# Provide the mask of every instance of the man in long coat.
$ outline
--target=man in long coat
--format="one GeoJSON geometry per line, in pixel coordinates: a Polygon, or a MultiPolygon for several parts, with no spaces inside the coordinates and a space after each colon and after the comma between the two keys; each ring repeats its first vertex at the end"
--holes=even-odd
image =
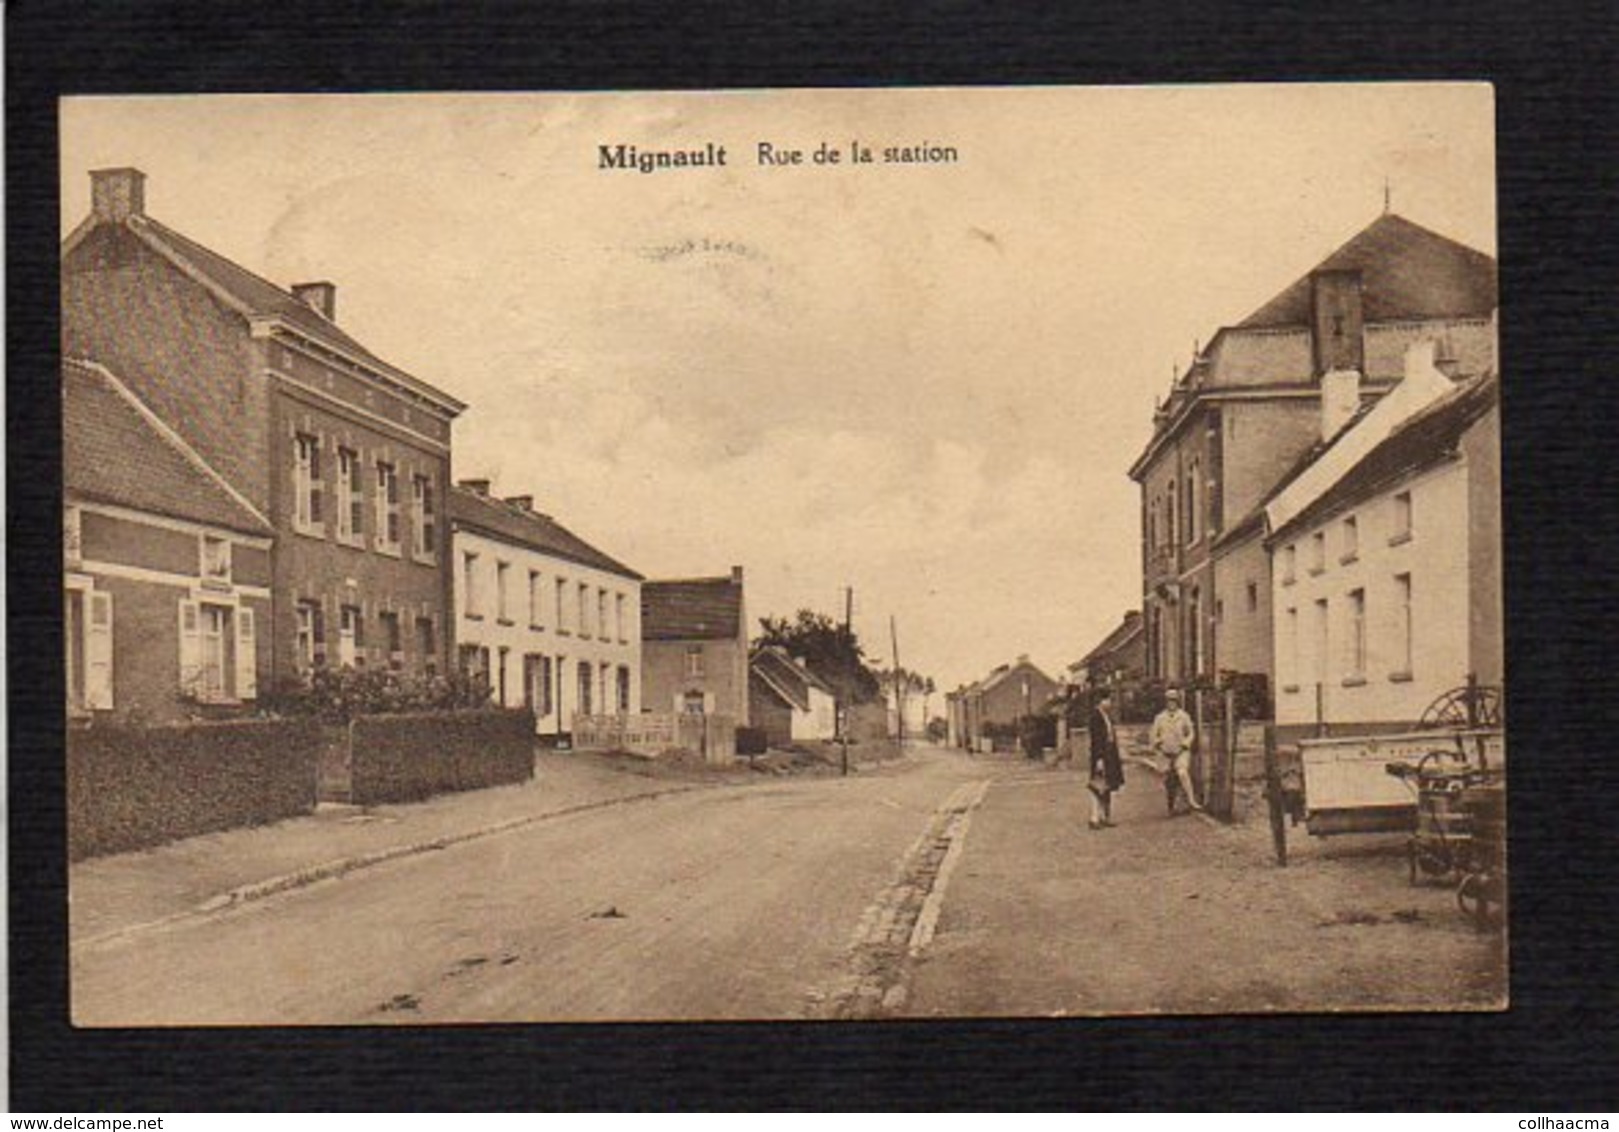
{"type": "Polygon", "coordinates": [[[1113,702],[1111,693],[1104,691],[1097,700],[1090,714],[1088,724],[1090,751],[1088,788],[1091,795],[1091,811],[1089,827],[1094,830],[1114,826],[1111,816],[1111,794],[1123,786],[1124,779],[1115,723],[1113,717],[1113,702]]]}

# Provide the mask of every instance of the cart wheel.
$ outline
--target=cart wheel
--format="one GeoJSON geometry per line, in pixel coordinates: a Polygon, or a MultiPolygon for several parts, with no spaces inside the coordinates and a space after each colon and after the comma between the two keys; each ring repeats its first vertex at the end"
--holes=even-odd
{"type": "Polygon", "coordinates": [[[1482,931],[1498,925],[1505,918],[1501,915],[1500,894],[1496,890],[1497,879],[1490,873],[1467,873],[1458,884],[1456,898],[1460,912],[1473,922],[1476,929],[1482,931]]]}

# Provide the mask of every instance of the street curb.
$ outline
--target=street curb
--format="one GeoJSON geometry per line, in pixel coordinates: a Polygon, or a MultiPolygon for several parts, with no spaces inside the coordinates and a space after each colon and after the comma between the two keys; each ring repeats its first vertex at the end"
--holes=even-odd
{"type": "Polygon", "coordinates": [[[129,925],[70,942],[71,947],[91,947],[156,930],[188,919],[205,917],[328,880],[338,879],[351,873],[410,856],[443,850],[452,846],[508,832],[535,823],[617,805],[650,800],[705,788],[706,784],[689,784],[676,787],[585,803],[507,820],[491,825],[323,862],[306,868],[230,889],[190,908],[150,921],[129,925]]]}

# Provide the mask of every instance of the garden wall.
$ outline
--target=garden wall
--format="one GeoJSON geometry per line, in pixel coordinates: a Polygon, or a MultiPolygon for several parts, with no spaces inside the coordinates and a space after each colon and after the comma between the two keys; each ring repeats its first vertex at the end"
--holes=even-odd
{"type": "Polygon", "coordinates": [[[99,726],[68,731],[66,753],[69,855],[71,860],[138,849],[214,831],[269,823],[313,811],[315,804],[316,765],[322,741],[321,726],[306,720],[256,720],[197,723],[143,728],[99,726]]]}
{"type": "Polygon", "coordinates": [[[350,802],[361,805],[416,801],[437,794],[524,782],[534,774],[535,721],[531,711],[491,709],[355,717],[350,725],[350,802]]]}

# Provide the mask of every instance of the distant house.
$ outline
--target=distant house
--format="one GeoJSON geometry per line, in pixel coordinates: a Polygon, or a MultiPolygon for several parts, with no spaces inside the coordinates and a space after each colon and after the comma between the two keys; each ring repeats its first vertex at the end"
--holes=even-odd
{"type": "Polygon", "coordinates": [[[784,746],[797,741],[832,740],[836,735],[836,698],[833,689],[779,646],[766,646],[755,651],[750,662],[749,685],[749,716],[753,726],[762,729],[771,745],[784,746]]]}
{"type": "Polygon", "coordinates": [[[269,522],[107,368],[92,363],[69,360],[62,365],[65,642],[68,716],[115,710],[157,721],[251,707],[259,696],[260,674],[269,668],[270,557],[273,531],[269,522]]]}
{"type": "Polygon", "coordinates": [[[449,659],[452,590],[449,531],[441,510],[450,467],[452,421],[465,407],[460,401],[377,357],[337,324],[337,288],[327,281],[280,287],[159,222],[146,211],[146,177],[134,168],[92,172],[92,210],[62,244],[61,284],[63,356],[105,364],[132,393],[273,528],[274,542],[266,548],[272,606],[255,629],[272,646],[258,682],[266,687],[322,665],[393,667],[417,674],[442,669],[449,659]]]}
{"type": "Polygon", "coordinates": [[[1491,373],[1456,384],[1434,364],[1435,346],[1431,341],[1411,350],[1404,380],[1279,492],[1266,506],[1273,579],[1277,685],[1276,724],[1296,735],[1320,721],[1373,730],[1398,729],[1418,721],[1427,706],[1474,675],[1483,684],[1500,684],[1503,670],[1498,378],[1491,373]]]}
{"type": "Polygon", "coordinates": [[[1106,687],[1144,676],[1146,654],[1141,611],[1131,610],[1126,613],[1121,623],[1080,660],[1069,666],[1070,682],[1078,688],[1106,687]]]}
{"type": "Polygon", "coordinates": [[[526,707],[533,711],[540,734],[571,732],[573,714],[637,714],[641,707],[641,575],[584,541],[548,515],[534,510],[532,496],[494,497],[488,480],[464,480],[450,491],[449,505],[456,567],[455,597],[457,656],[461,670],[486,676],[496,704],[526,707]]]}
{"type": "Polygon", "coordinates": [[[736,565],[728,576],[645,582],[642,587],[642,703],[645,710],[731,715],[740,726],[749,723],[749,656],[742,567],[736,565]]]}
{"type": "Polygon", "coordinates": [[[1060,685],[1037,667],[1025,656],[1020,656],[1016,662],[999,666],[983,679],[958,691],[951,699],[954,715],[959,715],[957,729],[960,745],[969,749],[984,749],[991,738],[990,731],[1011,729],[1024,717],[1039,714],[1060,690],[1060,685]]]}

